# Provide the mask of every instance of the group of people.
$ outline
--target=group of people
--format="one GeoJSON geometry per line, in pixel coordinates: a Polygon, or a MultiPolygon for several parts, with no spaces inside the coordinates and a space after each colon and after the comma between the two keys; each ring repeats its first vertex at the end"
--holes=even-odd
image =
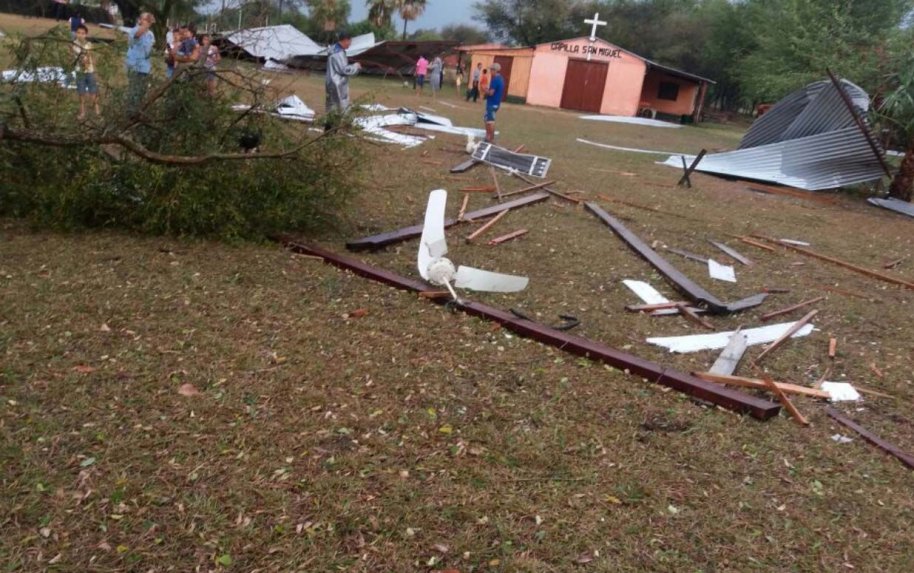
{"type": "MultiPolygon", "coordinates": [[[[207,94],[215,95],[217,75],[216,67],[221,58],[218,48],[212,44],[212,38],[208,33],[197,36],[195,24],[182,24],[169,31],[166,37],[166,46],[164,54],[166,65],[166,73],[169,79],[175,78],[180,70],[194,66],[202,67],[205,72],[204,78],[207,94]]],[[[151,29],[155,22],[155,17],[150,13],[141,13],[135,26],[126,31],[128,38],[128,47],[125,60],[128,78],[128,108],[132,113],[137,110],[146,93],[152,68],[152,58],[155,41],[155,36],[151,29]]]]}
{"type": "MultiPolygon", "coordinates": [[[[346,32],[340,32],[338,41],[329,51],[325,79],[326,103],[326,112],[328,119],[325,124],[325,130],[330,130],[335,123],[336,118],[350,109],[349,78],[358,74],[361,70],[361,65],[357,63],[350,64],[345,51],[351,46],[351,35],[346,32]]],[[[486,106],[484,117],[486,136],[485,140],[490,143],[494,143],[496,115],[505,94],[505,83],[500,73],[501,65],[493,62],[486,71],[479,63],[473,75],[474,102],[480,95],[484,95],[486,106]]],[[[433,94],[440,90],[443,72],[443,65],[439,56],[430,65],[428,59],[421,55],[416,65],[416,93],[420,95],[427,78],[430,73],[433,94]]]]}

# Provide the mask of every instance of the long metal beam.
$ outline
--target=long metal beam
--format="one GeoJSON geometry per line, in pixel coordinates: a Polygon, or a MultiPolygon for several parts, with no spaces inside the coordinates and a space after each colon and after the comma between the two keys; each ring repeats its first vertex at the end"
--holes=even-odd
{"type": "MultiPolygon", "coordinates": [[[[493,321],[518,334],[555,347],[575,355],[602,362],[613,367],[725,408],[750,415],[762,421],[778,415],[780,408],[778,404],[742,393],[632,355],[582,337],[572,335],[541,324],[520,318],[511,313],[478,302],[464,301],[456,304],[458,308],[470,315],[493,321]]],[[[322,258],[325,262],[367,278],[410,292],[422,292],[429,289],[427,284],[318,247],[297,242],[287,238],[279,238],[281,242],[292,251],[322,258]]],[[[450,299],[433,299],[441,305],[450,299]]]]}
{"type": "Polygon", "coordinates": [[[765,299],[767,295],[763,293],[729,304],[723,302],[683,274],[639,237],[629,230],[619,221],[608,213],[595,203],[589,202],[584,206],[608,226],[634,250],[644,258],[669,280],[678,290],[694,301],[706,305],[713,314],[721,314],[737,312],[760,305],[765,299]]]}
{"type": "Polygon", "coordinates": [[[873,153],[878,160],[887,177],[892,178],[893,176],[883,154],[865,123],[858,112],[843,86],[838,79],[830,69],[826,68],[827,73],[830,79],[853,118],[859,130],[861,131],[873,153]]]}
{"type": "MultiPolygon", "coordinates": [[[[401,229],[367,237],[347,242],[346,247],[351,251],[374,250],[379,249],[391,244],[407,240],[421,236],[423,225],[419,224],[401,229]]],[[[464,220],[469,220],[487,217],[507,210],[526,206],[544,201],[550,197],[549,193],[542,192],[519,198],[512,201],[495,205],[464,214],[464,220]]],[[[444,221],[445,229],[459,223],[458,219],[449,218],[444,221]]]]}

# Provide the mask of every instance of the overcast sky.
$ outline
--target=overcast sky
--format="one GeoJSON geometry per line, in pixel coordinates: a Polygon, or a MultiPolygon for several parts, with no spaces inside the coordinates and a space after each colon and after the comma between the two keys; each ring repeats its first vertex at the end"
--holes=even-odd
{"type": "MultiPolygon", "coordinates": [[[[449,24],[474,24],[481,28],[481,24],[472,20],[474,0],[428,0],[426,9],[423,15],[414,22],[410,23],[408,30],[413,31],[419,28],[426,29],[434,28],[438,29],[449,24]]],[[[368,11],[365,0],[351,0],[352,11],[350,17],[352,23],[366,19],[368,11]]],[[[399,18],[395,18],[395,28],[402,31],[402,22],[399,18]]]]}

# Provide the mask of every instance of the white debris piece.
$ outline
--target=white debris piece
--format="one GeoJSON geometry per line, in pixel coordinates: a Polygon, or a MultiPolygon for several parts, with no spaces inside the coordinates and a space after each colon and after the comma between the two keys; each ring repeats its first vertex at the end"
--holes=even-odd
{"type": "Polygon", "coordinates": [[[712,259],[708,259],[708,268],[710,277],[714,279],[733,283],[737,282],[734,268],[731,266],[723,265],[712,259]]]}
{"type": "Polygon", "coordinates": [[[608,115],[583,115],[578,118],[585,120],[617,123],[630,124],[652,127],[669,128],[681,128],[683,125],[646,118],[608,115]]]}
{"type": "Polygon", "coordinates": [[[649,150],[634,148],[622,147],[611,145],[594,142],[581,138],[577,138],[576,141],[582,143],[610,150],[649,154],[666,155],[674,154],[678,156],[684,154],[677,154],[676,152],[649,150]]]}
{"type": "Polygon", "coordinates": [[[623,284],[631,290],[646,304],[663,304],[671,302],[649,284],[643,281],[629,280],[622,280],[623,284]]]}
{"type": "Polygon", "coordinates": [[[780,242],[792,245],[807,247],[812,245],[807,242],[798,240],[788,239],[780,239],[779,238],[780,242]]]}
{"type": "MultiPolygon", "coordinates": [[[[269,109],[263,109],[255,108],[251,113],[268,113],[275,117],[288,120],[306,122],[313,122],[316,112],[305,104],[300,98],[293,94],[282,99],[276,105],[269,109]]],[[[251,110],[251,106],[244,104],[236,104],[232,106],[233,111],[245,112],[251,110]]]]}
{"type": "Polygon", "coordinates": [[[70,89],[75,89],[75,71],[68,74],[60,67],[39,67],[32,70],[21,70],[13,69],[0,72],[0,79],[4,83],[57,83],[59,86],[70,89]]]}
{"type": "Polygon", "coordinates": [[[862,397],[851,384],[840,382],[823,382],[821,386],[822,390],[828,393],[832,402],[843,401],[857,401],[862,397]]]}
{"type": "Polygon", "coordinates": [[[852,438],[845,436],[841,434],[836,434],[830,437],[832,440],[840,444],[845,444],[853,442],[852,438]]]}
{"type": "MultiPolygon", "coordinates": [[[[705,350],[718,350],[726,347],[731,337],[736,331],[729,331],[717,333],[668,337],[655,337],[646,339],[648,343],[667,348],[670,352],[683,353],[695,352],[705,350]]],[[[740,331],[747,338],[747,346],[751,346],[773,342],[785,334],[795,323],[791,322],[765,326],[740,331]]],[[[791,338],[806,337],[814,331],[814,325],[806,324],[791,338]]]]}

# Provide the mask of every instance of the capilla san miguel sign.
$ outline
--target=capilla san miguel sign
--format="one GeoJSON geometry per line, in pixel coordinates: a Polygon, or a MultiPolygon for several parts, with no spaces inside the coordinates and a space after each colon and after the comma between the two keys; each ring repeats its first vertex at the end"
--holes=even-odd
{"type": "Polygon", "coordinates": [[[572,55],[586,55],[597,56],[607,58],[621,58],[622,49],[602,46],[595,44],[584,44],[563,42],[562,41],[550,43],[551,52],[563,52],[572,55]]]}

